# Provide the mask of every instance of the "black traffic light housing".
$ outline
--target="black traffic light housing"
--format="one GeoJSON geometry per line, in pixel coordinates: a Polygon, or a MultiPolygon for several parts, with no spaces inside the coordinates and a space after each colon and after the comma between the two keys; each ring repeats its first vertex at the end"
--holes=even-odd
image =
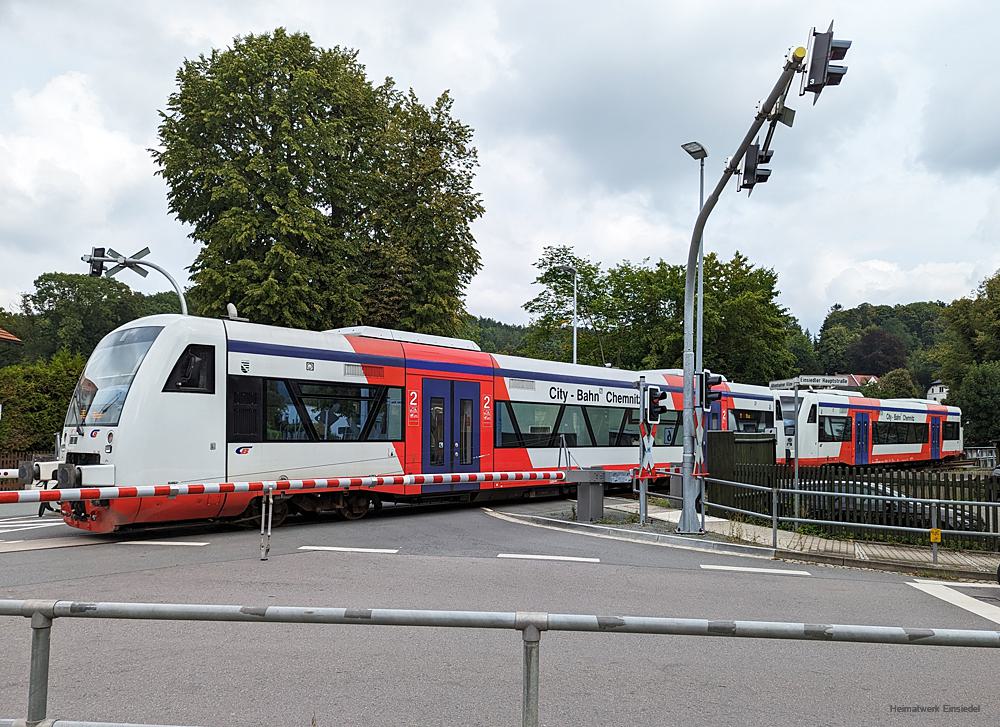
{"type": "Polygon", "coordinates": [[[714,387],[722,383],[724,379],[722,375],[714,374],[709,370],[705,369],[702,374],[700,391],[701,395],[701,404],[703,411],[710,411],[712,403],[721,399],[723,394],[721,391],[713,391],[714,387]]]}
{"type": "Polygon", "coordinates": [[[105,248],[94,247],[92,250],[90,262],[90,276],[95,277],[101,277],[104,272],[104,261],[95,259],[105,257],[105,248]]]}
{"type": "Polygon", "coordinates": [[[815,94],[814,99],[815,103],[823,89],[828,86],[839,85],[847,71],[847,66],[831,64],[830,62],[843,60],[852,44],[851,40],[835,39],[833,33],[833,23],[832,20],[827,32],[819,33],[813,29],[810,36],[806,70],[802,82],[800,95],[804,95],[807,91],[815,94]]]}
{"type": "Polygon", "coordinates": [[[661,403],[668,395],[667,391],[662,391],[660,387],[651,385],[646,388],[645,400],[643,406],[645,422],[651,425],[659,423],[661,415],[667,411],[669,408],[661,403]]]}
{"type": "Polygon", "coordinates": [[[769,163],[773,155],[773,150],[768,149],[762,152],[758,144],[751,144],[747,149],[744,159],[739,189],[746,189],[751,191],[756,184],[767,182],[772,170],[763,168],[759,165],[769,163]]]}

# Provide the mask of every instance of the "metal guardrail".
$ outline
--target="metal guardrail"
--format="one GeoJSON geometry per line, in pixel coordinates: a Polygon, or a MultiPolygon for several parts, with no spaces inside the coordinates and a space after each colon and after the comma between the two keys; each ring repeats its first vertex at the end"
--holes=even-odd
{"type": "Polygon", "coordinates": [[[50,636],[54,618],[68,618],[356,625],[520,630],[523,646],[522,703],[521,727],[537,727],[539,723],[539,650],[542,631],[594,632],[773,639],[825,642],[873,643],[913,646],[943,646],[1000,648],[1000,631],[752,621],[552,613],[342,608],[56,601],[52,600],[0,600],[0,616],[29,617],[32,630],[27,720],[0,720],[0,726],[55,727],[129,727],[110,723],[54,721],[46,720],[49,683],[50,636]]]}
{"type": "MultiPolygon", "coordinates": [[[[702,500],[703,513],[708,506],[753,517],[770,519],[772,523],[772,548],[777,549],[777,539],[778,523],[784,522],[853,527],[904,532],[930,533],[930,529],[917,527],[815,519],[796,516],[792,517],[778,516],[778,498],[780,493],[815,496],[840,497],[862,500],[893,501],[934,505],[930,508],[931,520],[931,529],[938,530],[943,534],[988,537],[1000,537],[1000,533],[937,528],[939,506],[957,506],[955,505],[997,507],[1000,503],[994,502],[963,500],[951,500],[868,494],[844,491],[811,490],[763,486],[710,477],[700,477],[704,481],[756,491],[771,492],[771,513],[762,513],[702,500]]],[[[932,562],[938,564],[938,543],[932,541],[932,562]]]]}

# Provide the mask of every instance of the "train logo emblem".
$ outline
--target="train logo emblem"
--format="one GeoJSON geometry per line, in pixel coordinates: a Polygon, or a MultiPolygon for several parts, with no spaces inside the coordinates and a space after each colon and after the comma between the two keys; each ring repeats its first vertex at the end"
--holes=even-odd
{"type": "Polygon", "coordinates": [[[250,361],[241,361],[240,365],[240,369],[242,373],[247,374],[250,370],[250,361]]]}
{"type": "Polygon", "coordinates": [[[99,430],[95,429],[91,431],[90,436],[91,438],[95,438],[98,436],[99,430]]]}
{"type": "Polygon", "coordinates": [[[245,455],[250,453],[252,446],[241,446],[235,449],[235,453],[238,455],[245,455]]]}

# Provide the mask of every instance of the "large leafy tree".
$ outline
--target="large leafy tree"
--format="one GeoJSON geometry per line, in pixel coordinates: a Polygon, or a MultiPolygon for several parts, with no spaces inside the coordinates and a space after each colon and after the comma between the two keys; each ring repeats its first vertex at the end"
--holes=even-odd
{"type": "Polygon", "coordinates": [[[18,335],[24,343],[23,347],[5,347],[0,354],[0,363],[12,363],[49,358],[59,350],[87,356],[105,334],[121,325],[137,318],[158,313],[179,312],[179,304],[175,293],[164,293],[147,296],[134,292],[126,285],[114,279],[91,277],[87,275],[54,272],[40,275],[34,282],[34,290],[22,296],[20,310],[16,312],[3,311],[0,320],[3,326],[18,335]]]}
{"type": "Polygon", "coordinates": [[[907,355],[905,342],[899,337],[881,327],[872,327],[867,330],[853,343],[846,349],[846,357],[851,373],[867,374],[880,376],[892,370],[905,366],[907,355]]]}
{"type": "Polygon", "coordinates": [[[484,212],[479,196],[471,187],[477,161],[470,128],[452,117],[452,100],[445,92],[430,108],[395,87],[391,78],[373,86],[352,49],[315,47],[308,35],[276,29],[273,33],[236,38],[230,48],[186,61],[177,74],[178,89],[169,97],[159,130],[160,148],[152,153],[166,182],[171,212],[192,227],[191,237],[202,246],[192,267],[194,309],[205,314],[220,314],[228,301],[254,321],[296,327],[320,328],[361,323],[388,325],[439,334],[457,333],[462,323],[463,292],[481,263],[469,225],[484,212]]]}

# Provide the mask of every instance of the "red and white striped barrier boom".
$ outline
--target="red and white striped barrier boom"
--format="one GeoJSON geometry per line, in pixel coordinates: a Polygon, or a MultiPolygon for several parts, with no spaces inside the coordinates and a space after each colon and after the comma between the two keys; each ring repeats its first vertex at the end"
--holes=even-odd
{"type": "Polygon", "coordinates": [[[536,472],[505,472],[407,475],[243,482],[156,485],[128,487],[91,487],[67,489],[0,491],[0,504],[89,501],[132,498],[234,493],[260,493],[340,491],[385,486],[514,481],[560,481],[566,478],[564,471],[540,471],[536,472]]]}

